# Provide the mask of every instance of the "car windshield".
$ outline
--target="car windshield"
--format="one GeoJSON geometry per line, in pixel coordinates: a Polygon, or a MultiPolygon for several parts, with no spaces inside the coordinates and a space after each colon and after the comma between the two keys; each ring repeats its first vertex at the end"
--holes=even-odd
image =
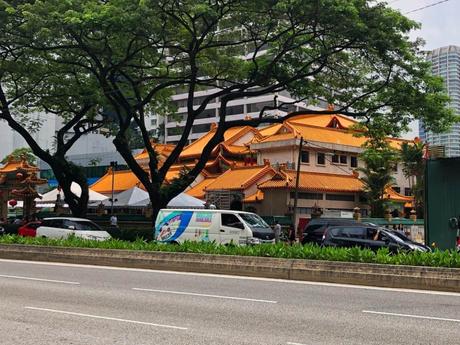
{"type": "Polygon", "coordinates": [[[383,230],[382,233],[383,234],[389,238],[397,242],[402,243],[407,242],[407,240],[403,238],[398,237],[396,234],[385,230],[383,230]]]}
{"type": "Polygon", "coordinates": [[[252,228],[270,228],[268,224],[259,216],[255,214],[252,214],[240,213],[241,218],[252,228]]]}
{"type": "Polygon", "coordinates": [[[97,225],[89,221],[72,221],[70,225],[74,225],[76,230],[85,231],[104,231],[97,225]]]}

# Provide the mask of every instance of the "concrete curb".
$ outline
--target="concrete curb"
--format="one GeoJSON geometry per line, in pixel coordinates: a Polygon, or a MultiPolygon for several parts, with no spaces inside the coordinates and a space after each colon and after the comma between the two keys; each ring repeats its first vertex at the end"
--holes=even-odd
{"type": "Polygon", "coordinates": [[[27,260],[108,266],[191,272],[235,275],[294,280],[375,286],[396,288],[419,289],[455,292],[460,292],[460,269],[421,267],[324,261],[235,256],[139,251],[37,246],[29,245],[0,245],[0,258],[5,259],[27,260]]]}

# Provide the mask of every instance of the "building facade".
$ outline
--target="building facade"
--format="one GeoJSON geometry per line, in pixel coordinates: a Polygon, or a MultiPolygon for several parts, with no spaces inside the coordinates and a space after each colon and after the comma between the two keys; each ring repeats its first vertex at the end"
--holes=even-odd
{"type": "MultiPolygon", "coordinates": [[[[460,115],[460,46],[450,46],[442,47],[434,50],[427,53],[427,60],[432,63],[432,71],[434,75],[441,76],[444,80],[444,82],[447,92],[451,99],[450,105],[457,115],[460,115]]],[[[445,157],[460,157],[460,123],[454,124],[449,132],[436,134],[425,130],[422,121],[419,126],[420,134],[420,138],[430,146],[444,146],[445,157]]]]}

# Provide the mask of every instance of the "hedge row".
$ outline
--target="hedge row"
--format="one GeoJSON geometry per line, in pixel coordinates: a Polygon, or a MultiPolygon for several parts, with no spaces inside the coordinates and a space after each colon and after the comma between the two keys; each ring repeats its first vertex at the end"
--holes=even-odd
{"type": "Polygon", "coordinates": [[[376,252],[370,250],[355,248],[320,247],[316,245],[296,245],[290,246],[282,243],[278,244],[265,244],[253,246],[224,246],[213,243],[197,242],[186,242],[180,245],[166,244],[155,242],[149,242],[139,239],[133,242],[114,239],[102,242],[94,241],[73,237],[67,239],[27,238],[11,235],[0,236],[0,244],[19,244],[90,248],[136,250],[149,251],[176,252],[227,255],[252,256],[282,258],[338,261],[403,265],[460,268],[460,253],[453,251],[443,251],[437,250],[432,253],[416,252],[402,252],[392,256],[387,249],[382,249],[376,252]]]}

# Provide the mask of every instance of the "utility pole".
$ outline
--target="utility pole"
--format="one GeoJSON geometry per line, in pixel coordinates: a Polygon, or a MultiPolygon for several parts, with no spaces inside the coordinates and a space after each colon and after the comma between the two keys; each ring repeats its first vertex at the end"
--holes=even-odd
{"type": "Polygon", "coordinates": [[[300,174],[300,170],[302,151],[303,141],[303,137],[301,137],[300,140],[298,157],[296,169],[296,179],[294,201],[293,218],[293,222],[294,230],[297,234],[297,236],[300,241],[301,237],[301,236],[298,232],[296,221],[297,213],[298,193],[300,174]]]}
{"type": "Polygon", "coordinates": [[[111,197],[111,215],[113,215],[114,211],[114,182],[115,170],[117,166],[117,161],[111,161],[110,164],[111,169],[112,173],[112,180],[111,197]]]}

